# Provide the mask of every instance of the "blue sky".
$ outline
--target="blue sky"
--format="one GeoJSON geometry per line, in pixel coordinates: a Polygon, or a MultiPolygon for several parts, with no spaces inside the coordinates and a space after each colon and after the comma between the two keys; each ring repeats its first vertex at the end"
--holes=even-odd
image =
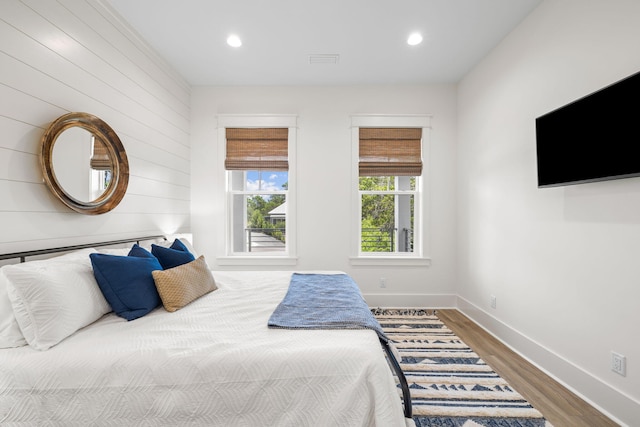
{"type": "Polygon", "coordinates": [[[256,171],[247,171],[247,178],[246,189],[251,191],[261,189],[261,190],[270,191],[282,190],[282,184],[288,182],[288,171],[280,171],[276,172],[272,171],[264,171],[260,172],[256,171]]]}

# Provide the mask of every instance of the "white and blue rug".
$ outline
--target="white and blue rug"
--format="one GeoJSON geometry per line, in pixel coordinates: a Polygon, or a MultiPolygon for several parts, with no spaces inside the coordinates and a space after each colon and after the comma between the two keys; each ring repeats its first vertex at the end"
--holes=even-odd
{"type": "Polygon", "coordinates": [[[425,310],[387,309],[374,309],[373,312],[382,326],[385,333],[394,344],[401,359],[400,363],[410,387],[414,422],[417,427],[552,427],[550,423],[502,378],[498,375],[475,353],[438,319],[436,315],[425,310]]]}

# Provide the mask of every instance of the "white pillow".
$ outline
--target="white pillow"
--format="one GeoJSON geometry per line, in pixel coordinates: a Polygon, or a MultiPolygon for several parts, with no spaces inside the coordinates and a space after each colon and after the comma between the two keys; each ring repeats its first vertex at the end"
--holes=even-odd
{"type": "Polygon", "coordinates": [[[51,259],[4,266],[4,273],[7,280],[8,293],[16,320],[24,337],[29,345],[39,350],[45,350],[55,345],[81,328],[92,323],[112,310],[102,294],[95,280],[89,256],[95,249],[86,249],[51,259]]]}
{"type": "Polygon", "coordinates": [[[21,332],[18,324],[13,312],[13,309],[8,295],[7,282],[4,272],[5,266],[0,269],[0,348],[10,348],[23,346],[27,344],[25,339],[21,332]]]}

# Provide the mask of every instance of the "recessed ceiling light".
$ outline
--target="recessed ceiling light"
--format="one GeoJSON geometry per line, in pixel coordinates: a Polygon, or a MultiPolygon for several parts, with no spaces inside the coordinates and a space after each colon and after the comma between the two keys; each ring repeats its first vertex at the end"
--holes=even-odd
{"type": "Polygon", "coordinates": [[[236,35],[230,35],[227,39],[227,44],[233,47],[240,47],[242,44],[242,42],[240,38],[236,35]]]}
{"type": "Polygon", "coordinates": [[[408,44],[413,46],[421,43],[423,39],[422,35],[418,33],[413,33],[408,37],[407,42],[408,44]]]}

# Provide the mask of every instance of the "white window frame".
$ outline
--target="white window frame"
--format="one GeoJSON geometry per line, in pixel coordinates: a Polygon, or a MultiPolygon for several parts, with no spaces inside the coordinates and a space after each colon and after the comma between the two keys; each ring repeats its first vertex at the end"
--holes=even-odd
{"type": "MultiPolygon", "coordinates": [[[[220,182],[224,184],[225,204],[224,233],[225,241],[222,253],[218,255],[217,262],[221,265],[269,265],[288,266],[297,264],[297,205],[296,200],[297,188],[296,169],[297,115],[230,115],[225,114],[217,116],[218,163],[218,169],[220,173],[220,182]],[[226,157],[226,128],[288,128],[288,187],[286,191],[287,210],[286,231],[286,250],[281,252],[232,252],[232,202],[231,198],[235,193],[229,192],[228,172],[225,168],[224,162],[226,157]]],[[[277,194],[273,192],[269,194],[277,194]]]]}
{"type": "Polygon", "coordinates": [[[429,143],[431,124],[431,116],[425,115],[352,115],[351,120],[352,168],[352,248],[350,260],[351,265],[390,266],[421,266],[430,265],[428,238],[429,234],[426,229],[429,194],[428,176],[429,170],[429,143]],[[359,188],[359,131],[360,127],[400,128],[417,127],[422,128],[422,135],[421,148],[423,167],[421,176],[416,177],[416,191],[414,201],[414,241],[413,252],[361,252],[361,192],[359,188]]]}

